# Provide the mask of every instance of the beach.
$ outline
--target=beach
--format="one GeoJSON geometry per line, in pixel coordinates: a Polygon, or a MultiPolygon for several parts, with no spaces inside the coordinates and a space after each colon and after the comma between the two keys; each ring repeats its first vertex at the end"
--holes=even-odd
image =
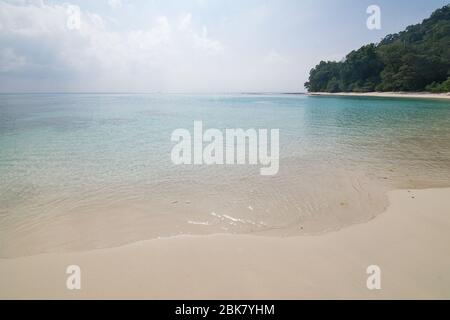
{"type": "Polygon", "coordinates": [[[178,236],[226,234],[287,237],[318,234],[371,220],[386,209],[388,203],[386,193],[395,189],[448,187],[450,179],[450,108],[446,100],[332,97],[324,98],[301,95],[254,95],[86,94],[32,94],[28,95],[2,95],[2,116],[0,120],[0,258],[15,258],[47,253],[61,253],[118,247],[139,241],[178,236]],[[260,170],[264,165],[180,165],[172,163],[171,152],[176,145],[171,139],[172,133],[179,128],[193,133],[196,120],[202,120],[204,129],[255,128],[279,129],[279,169],[276,175],[262,176],[260,170]]]}
{"type": "Polygon", "coordinates": [[[145,94],[32,94],[1,96],[0,151],[0,298],[99,299],[131,298],[166,299],[247,299],[450,298],[450,260],[446,251],[450,238],[450,147],[450,111],[447,100],[332,97],[324,98],[301,95],[182,95],[145,94]],[[180,128],[190,131],[200,118],[205,128],[264,128],[280,130],[279,172],[272,176],[260,175],[260,165],[175,165],[171,160],[171,133],[180,128]],[[81,290],[68,290],[66,268],[73,265],[81,267],[81,290]],[[381,267],[381,290],[367,290],[367,268],[374,265],[381,267]]]}
{"type": "Polygon", "coordinates": [[[370,221],[346,227],[340,230],[312,236],[282,237],[264,237],[248,235],[230,235],[184,236],[144,241],[122,247],[73,253],[56,253],[9,259],[0,259],[0,298],[53,299],[104,299],[126,298],[147,299],[298,299],[307,298],[330,299],[450,299],[450,259],[447,246],[450,240],[450,188],[416,190],[396,190],[389,192],[389,206],[387,210],[370,221]],[[66,267],[73,264],[81,266],[81,290],[67,290],[66,285],[66,267]],[[381,270],[381,290],[368,290],[366,286],[367,277],[366,270],[369,265],[378,265],[381,270]]]}
{"type": "Polygon", "coordinates": [[[443,99],[450,100],[450,93],[440,93],[418,92],[369,92],[365,93],[347,92],[327,93],[329,92],[312,92],[307,95],[314,96],[337,96],[360,97],[376,97],[393,98],[428,99],[443,99]]]}

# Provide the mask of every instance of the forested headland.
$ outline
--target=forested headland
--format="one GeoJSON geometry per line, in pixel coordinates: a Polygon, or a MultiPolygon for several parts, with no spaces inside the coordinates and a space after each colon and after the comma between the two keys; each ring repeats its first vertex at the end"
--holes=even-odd
{"type": "Polygon", "coordinates": [[[450,92],[450,5],[446,5],[432,13],[432,15],[421,23],[409,26],[402,32],[388,35],[377,44],[369,44],[351,52],[341,62],[329,61],[322,61],[310,71],[309,80],[305,85],[309,92],[352,92],[393,91],[409,91],[450,92]]]}

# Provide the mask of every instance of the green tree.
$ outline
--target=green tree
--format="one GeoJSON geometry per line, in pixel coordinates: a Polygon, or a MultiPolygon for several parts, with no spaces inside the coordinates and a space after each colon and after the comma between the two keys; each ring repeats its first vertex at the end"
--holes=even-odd
{"type": "Polygon", "coordinates": [[[407,27],[405,31],[395,34],[388,35],[377,44],[366,45],[357,50],[350,52],[342,62],[322,61],[314,68],[310,72],[309,80],[305,85],[310,92],[325,91],[329,92],[346,91],[364,92],[377,90],[382,91],[421,91],[430,89],[443,91],[447,88],[448,78],[450,74],[450,4],[437,10],[428,18],[421,23],[407,27]]]}

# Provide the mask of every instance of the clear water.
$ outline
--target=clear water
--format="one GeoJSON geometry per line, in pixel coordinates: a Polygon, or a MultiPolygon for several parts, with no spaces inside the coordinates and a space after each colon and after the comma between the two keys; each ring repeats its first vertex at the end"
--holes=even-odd
{"type": "Polygon", "coordinates": [[[246,233],[283,236],[320,232],[367,220],[381,212],[387,204],[385,192],[394,188],[450,186],[450,102],[403,99],[332,97],[311,97],[299,95],[223,95],[27,94],[23,95],[0,95],[0,258],[56,251],[81,250],[119,245],[139,240],[183,234],[246,233]],[[176,166],[171,163],[170,153],[174,144],[170,140],[171,132],[179,127],[193,130],[193,120],[202,120],[205,128],[280,128],[280,170],[277,176],[259,176],[259,166],[176,166]]]}

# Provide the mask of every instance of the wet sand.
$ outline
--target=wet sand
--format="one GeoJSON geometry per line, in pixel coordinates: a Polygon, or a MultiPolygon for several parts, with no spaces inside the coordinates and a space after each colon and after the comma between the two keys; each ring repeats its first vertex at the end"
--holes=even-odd
{"type": "Polygon", "coordinates": [[[308,95],[315,96],[350,96],[371,97],[375,97],[398,98],[409,98],[432,99],[443,99],[450,100],[450,93],[444,93],[412,92],[378,92],[356,93],[349,93],[345,92],[339,93],[315,92],[313,93],[308,93],[308,95]]]}
{"type": "Polygon", "coordinates": [[[397,298],[413,299],[420,298],[450,299],[450,256],[447,251],[450,240],[450,188],[445,189],[397,190],[388,193],[390,204],[387,210],[369,222],[350,226],[338,231],[312,236],[302,236],[283,238],[241,235],[184,236],[144,241],[121,247],[76,253],[48,254],[10,259],[0,259],[0,298],[59,298],[66,299],[89,298],[208,299],[270,299],[335,298],[339,299],[358,298],[364,299],[397,298]],[[72,291],[66,289],[66,267],[73,264],[81,266],[81,290],[72,291]],[[381,290],[368,290],[366,286],[366,268],[370,265],[378,265],[381,269],[381,290]]]}

